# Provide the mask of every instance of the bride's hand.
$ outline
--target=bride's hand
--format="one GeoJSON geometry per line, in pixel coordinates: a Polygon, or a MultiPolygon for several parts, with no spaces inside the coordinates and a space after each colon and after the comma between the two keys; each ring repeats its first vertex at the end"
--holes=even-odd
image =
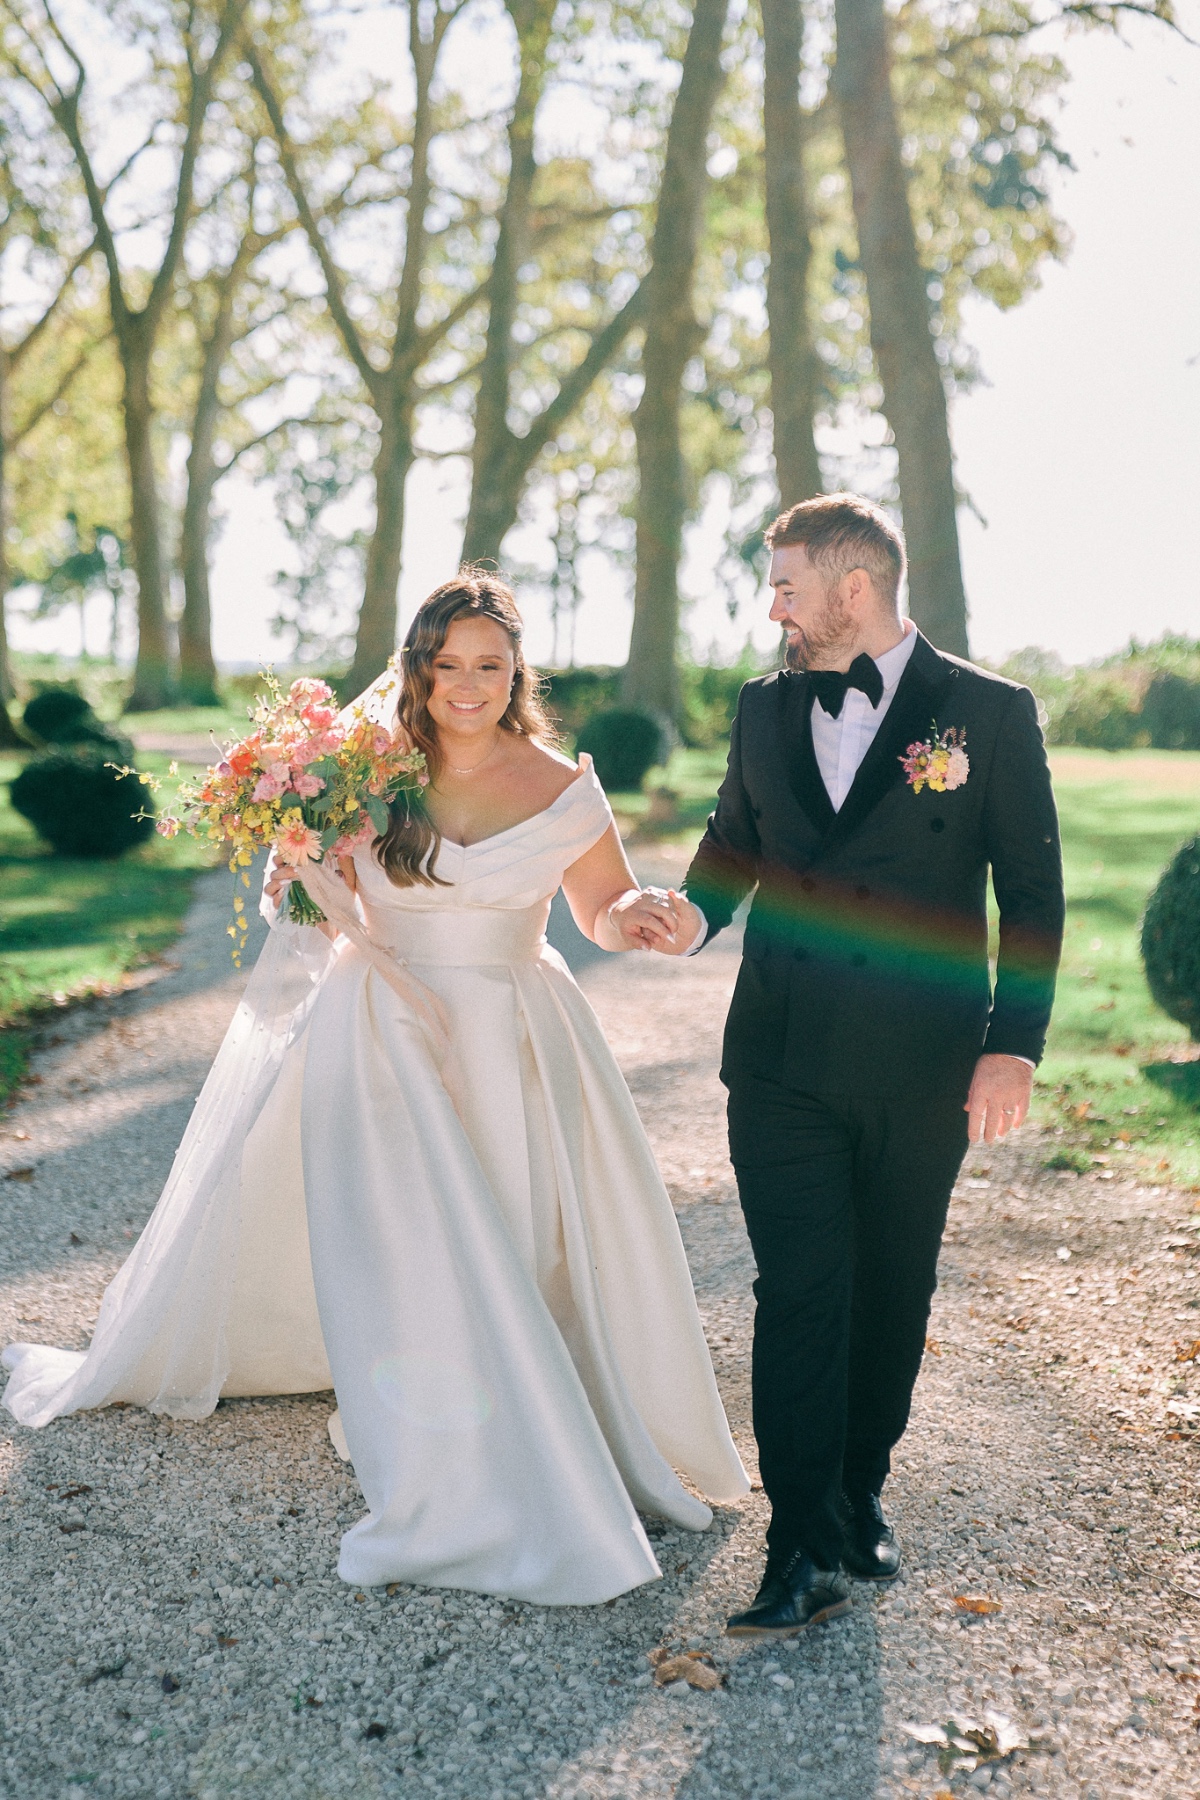
{"type": "Polygon", "coordinates": [[[276,864],[269,872],[264,883],[264,895],[273,903],[279,902],[297,873],[290,865],[276,864]]]}
{"type": "Polygon", "coordinates": [[[699,928],[699,920],[687,899],[675,891],[651,887],[640,891],[632,891],[620,897],[608,910],[608,921],[625,948],[651,950],[670,955],[681,954],[694,940],[699,928]]]}

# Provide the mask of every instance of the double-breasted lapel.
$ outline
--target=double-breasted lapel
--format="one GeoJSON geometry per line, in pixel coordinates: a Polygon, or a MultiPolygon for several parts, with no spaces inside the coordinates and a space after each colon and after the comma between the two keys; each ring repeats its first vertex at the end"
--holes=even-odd
{"type": "Polygon", "coordinates": [[[827,833],[836,815],[817,762],[813,742],[811,719],[813,696],[811,684],[806,674],[784,671],[777,678],[777,726],[780,750],[793,796],[820,835],[827,833]]]}
{"type": "Polygon", "coordinates": [[[841,844],[858,829],[891,788],[899,783],[903,774],[900,760],[911,742],[929,736],[931,721],[944,690],[957,671],[918,631],[917,642],[899,681],[891,704],[840,808],[834,815],[821,844],[822,857],[841,844]]]}

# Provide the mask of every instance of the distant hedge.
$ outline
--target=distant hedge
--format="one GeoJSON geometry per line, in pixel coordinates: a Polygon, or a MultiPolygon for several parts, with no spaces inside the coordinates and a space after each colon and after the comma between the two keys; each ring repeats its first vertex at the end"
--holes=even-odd
{"type": "Polygon", "coordinates": [[[1045,710],[1047,738],[1051,744],[1117,750],[1145,747],[1168,750],[1200,750],[1200,641],[1170,634],[1150,645],[1132,642],[1124,651],[1095,664],[1072,669],[1051,653],[1036,649],[1022,650],[1002,665],[1001,672],[1030,685],[1045,710]]]}

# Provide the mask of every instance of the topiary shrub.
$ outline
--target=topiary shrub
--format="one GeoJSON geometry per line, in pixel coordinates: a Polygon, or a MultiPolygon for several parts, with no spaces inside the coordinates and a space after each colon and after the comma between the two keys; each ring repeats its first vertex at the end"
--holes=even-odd
{"type": "Polygon", "coordinates": [[[592,756],[599,781],[608,790],[618,792],[638,792],[650,769],[662,761],[665,753],[665,735],[658,721],[648,714],[633,710],[613,709],[595,714],[584,726],[577,739],[577,749],[592,756]]]}
{"type": "Polygon", "coordinates": [[[154,827],[151,813],[148,791],[134,774],[124,774],[112,766],[112,752],[100,744],[83,744],[52,749],[32,757],[10,786],[11,804],[60,855],[86,858],[114,858],[151,836],[154,827]]]}
{"type": "Polygon", "coordinates": [[[1148,983],[1154,1000],[1165,1013],[1187,1027],[1193,1039],[1200,1042],[1200,837],[1183,845],[1163,874],[1148,903],[1142,923],[1141,948],[1148,983]]]}
{"type": "Polygon", "coordinates": [[[26,735],[37,745],[94,744],[105,747],[111,759],[126,762],[132,761],[133,750],[130,741],[110,729],[96,716],[87,700],[71,684],[44,688],[29,701],[24,710],[22,722],[26,735]]]}
{"type": "Polygon", "coordinates": [[[576,666],[567,669],[542,671],[545,686],[544,698],[564,734],[574,738],[598,712],[618,705],[622,670],[609,667],[576,666]]]}
{"type": "Polygon", "coordinates": [[[1153,748],[1200,750],[1200,681],[1168,670],[1155,674],[1148,685],[1142,702],[1141,719],[1153,748]]]}

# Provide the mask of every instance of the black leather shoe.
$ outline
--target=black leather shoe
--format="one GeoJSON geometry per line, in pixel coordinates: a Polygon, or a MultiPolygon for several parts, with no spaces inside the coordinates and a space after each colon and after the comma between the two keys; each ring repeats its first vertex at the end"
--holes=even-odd
{"type": "Polygon", "coordinates": [[[842,1559],[843,1568],[857,1578],[881,1582],[893,1580],[900,1572],[902,1557],[893,1530],[884,1516],[879,1496],[870,1493],[856,1496],[842,1495],[842,1513],[846,1536],[842,1559]]]}
{"type": "Polygon", "coordinates": [[[847,1584],[837,1570],[818,1570],[806,1552],[798,1551],[786,1560],[769,1560],[758,1594],[749,1609],[729,1618],[725,1631],[728,1636],[763,1639],[791,1637],[813,1625],[823,1623],[850,1610],[852,1603],[847,1584]]]}

